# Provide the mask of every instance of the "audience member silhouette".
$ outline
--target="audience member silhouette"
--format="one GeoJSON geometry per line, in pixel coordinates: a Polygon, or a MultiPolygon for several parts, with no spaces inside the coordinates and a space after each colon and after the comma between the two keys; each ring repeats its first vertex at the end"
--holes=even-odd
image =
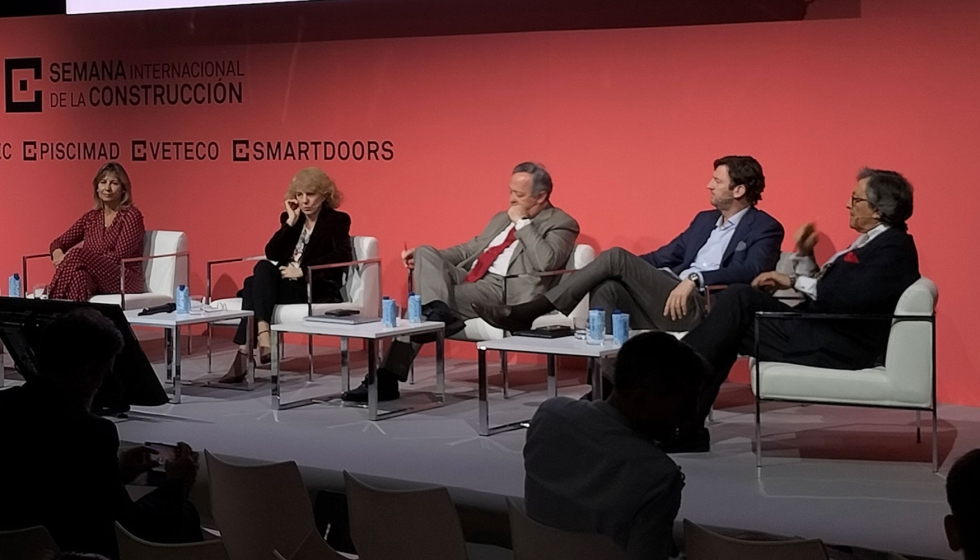
{"type": "Polygon", "coordinates": [[[118,557],[114,524],[117,520],[138,536],[155,542],[190,542],[203,540],[198,514],[186,498],[197,473],[197,458],[188,445],[179,443],[173,460],[166,464],[166,478],[158,488],[134,503],[124,485],[157,465],[151,449],[139,447],[119,453],[119,437],[114,423],[91,414],[90,407],[95,394],[123,346],[123,338],[112,322],[93,309],[81,309],[57,318],[44,329],[37,353],[38,375],[29,378],[24,385],[0,391],[0,444],[4,450],[4,460],[0,462],[0,531],[45,525],[62,551],[102,554],[110,558],[118,557]]]}

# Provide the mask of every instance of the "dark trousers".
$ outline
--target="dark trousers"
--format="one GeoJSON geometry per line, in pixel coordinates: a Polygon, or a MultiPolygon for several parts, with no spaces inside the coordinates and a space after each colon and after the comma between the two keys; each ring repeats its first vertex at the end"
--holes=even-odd
{"type": "Polygon", "coordinates": [[[676,322],[663,314],[667,299],[671,292],[680,282],[676,277],[652,265],[622,248],[613,248],[603,252],[591,263],[580,270],[565,276],[556,287],[544,295],[558,310],[566,314],[572,311],[585,294],[590,294],[590,308],[602,307],[606,312],[607,332],[611,332],[611,312],[618,309],[629,314],[631,327],[635,329],[653,329],[665,331],[684,331],[692,328],[699,323],[704,314],[705,301],[703,296],[696,292],[689,298],[687,315],[676,322]]]}
{"type": "Polygon", "coordinates": [[[736,284],[728,287],[713,300],[711,312],[701,323],[687,334],[683,340],[703,356],[711,366],[711,376],[703,381],[697,409],[696,422],[702,426],[722,385],[739,355],[749,355],[768,360],[783,359],[790,351],[789,341],[792,321],[782,320],[760,321],[758,357],[756,353],[754,324],[756,311],[784,312],[793,311],[792,307],[771,296],[744,284],[736,284]]]}
{"type": "MultiPolygon", "coordinates": [[[[305,278],[301,278],[293,280],[282,278],[280,270],[275,264],[266,260],[262,260],[257,262],[253,270],[253,275],[245,279],[243,287],[239,294],[243,301],[242,305],[243,309],[254,311],[254,325],[261,321],[271,322],[275,305],[282,304],[305,303],[307,299],[305,278]]],[[[247,320],[243,319],[240,323],[234,339],[235,344],[244,345],[247,337],[247,320]]]]}

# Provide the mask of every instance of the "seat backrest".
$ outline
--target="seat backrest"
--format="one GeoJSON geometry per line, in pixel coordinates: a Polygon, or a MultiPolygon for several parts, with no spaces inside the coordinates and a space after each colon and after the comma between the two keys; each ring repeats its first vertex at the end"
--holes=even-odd
{"type": "Polygon", "coordinates": [[[514,560],[536,560],[540,559],[559,560],[625,560],[626,556],[625,551],[618,546],[609,537],[598,534],[568,532],[543,525],[531,519],[516,505],[508,498],[508,507],[514,560]]]}
{"type": "Polygon", "coordinates": [[[684,519],[684,537],[687,559],[693,560],[827,560],[827,554],[821,541],[816,539],[805,539],[778,541],[749,541],[731,538],[712,532],[686,519],[684,519]]]}
{"type": "Polygon", "coordinates": [[[151,543],[133,535],[116,521],[117,542],[120,554],[120,560],[228,560],[228,555],[221,540],[214,540],[197,543],[171,544],[151,543]]]}
{"type": "MultiPolygon", "coordinates": [[[[155,259],[149,259],[143,262],[145,288],[148,293],[165,294],[173,298],[177,285],[188,283],[188,257],[166,257],[155,259]]],[[[143,256],[161,255],[182,252],[187,250],[187,242],[186,235],[182,232],[176,231],[150,230],[145,232],[143,256]]]]}
{"type": "MultiPolygon", "coordinates": [[[[350,267],[347,272],[346,281],[344,288],[345,299],[360,306],[362,315],[369,316],[377,316],[380,311],[381,292],[380,281],[380,263],[369,263],[350,267]]],[[[351,241],[355,260],[371,259],[380,256],[377,238],[362,236],[352,236],[351,241]]]]}
{"type": "Polygon", "coordinates": [[[4,560],[54,560],[61,552],[59,548],[45,527],[41,526],[37,526],[18,530],[6,531],[0,531],[0,557],[4,560]]]}
{"type": "Polygon", "coordinates": [[[446,488],[439,487],[417,490],[382,490],[364,484],[345,471],[344,474],[350,521],[350,533],[360,560],[466,560],[467,554],[462,528],[455,508],[446,488]]]}
{"type": "Polygon", "coordinates": [[[345,560],[345,557],[337,552],[325,542],[324,538],[316,532],[311,532],[293,555],[288,558],[275,550],[275,558],[285,560],[345,560]]]}
{"type": "MultiPolygon", "coordinates": [[[[566,268],[580,270],[592,262],[595,258],[595,251],[593,247],[587,244],[580,244],[575,246],[566,268]]],[[[587,294],[568,315],[575,323],[584,325],[587,321],[589,306],[589,296],[587,294]]]]}
{"type": "MultiPolygon", "coordinates": [[[[886,352],[885,363],[889,380],[897,400],[931,406],[932,398],[933,360],[934,353],[933,324],[927,321],[894,320],[892,324],[886,352]]],[[[896,315],[931,317],[935,312],[935,307],[938,301],[938,288],[930,278],[922,277],[908,287],[901,296],[895,310],[896,315]]]]}
{"type": "Polygon", "coordinates": [[[277,550],[287,558],[293,555],[311,531],[316,532],[311,502],[295,461],[249,466],[233,465],[220,460],[206,451],[205,455],[210,485],[212,513],[230,560],[268,560],[273,558],[273,551],[277,550]]]}

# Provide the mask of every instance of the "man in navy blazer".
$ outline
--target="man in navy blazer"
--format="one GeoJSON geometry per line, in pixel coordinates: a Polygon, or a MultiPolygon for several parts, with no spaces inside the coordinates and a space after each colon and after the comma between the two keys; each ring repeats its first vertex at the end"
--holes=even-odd
{"type": "Polygon", "coordinates": [[[756,207],[765,187],[765,180],[760,163],[750,156],[727,156],[714,161],[714,171],[708,185],[714,210],[699,212],[685,231],[664,247],[639,257],[619,247],[602,252],[590,265],[565,277],[556,287],[526,303],[512,306],[493,306],[474,304],[474,308],[489,324],[510,331],[529,329],[535,318],[556,309],[568,315],[587,293],[593,308],[600,307],[606,311],[607,332],[611,331],[611,312],[616,309],[629,313],[631,328],[670,331],[686,331],[698,324],[705,314],[705,286],[719,284],[748,283],[762,272],[773,270],[779,257],[784,230],[780,223],[756,207]]]}
{"type": "Polygon", "coordinates": [[[772,271],[761,274],[748,285],[731,286],[713,302],[710,316],[683,339],[712,364],[712,376],[704,382],[695,417],[682,431],[680,440],[673,445],[674,451],[707,451],[709,435],[703,425],[721,386],[738,355],[751,355],[761,359],[834,369],[863,369],[879,364],[885,352],[892,321],[889,317],[881,320],[772,320],[759,322],[759,346],[755,342],[755,312],[787,312],[794,311],[819,314],[892,315],[903,292],[920,277],[916,246],[905,225],[913,210],[913,189],[905,178],[893,170],[862,169],[848,204],[850,227],[860,234],[851,245],[835,254],[819,269],[812,257],[817,239],[817,231],[812,223],[804,224],[795,235],[797,248],[793,275],[772,271]],[[791,288],[802,293],[807,299],[794,309],[765,292],[791,288]]]}

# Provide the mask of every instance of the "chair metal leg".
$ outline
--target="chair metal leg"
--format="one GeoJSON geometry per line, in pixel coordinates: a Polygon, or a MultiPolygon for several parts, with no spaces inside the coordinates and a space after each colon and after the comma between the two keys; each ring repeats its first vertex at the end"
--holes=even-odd
{"type": "Polygon", "coordinates": [[[762,464],[761,463],[762,456],[761,455],[761,411],[759,398],[756,395],[755,402],[755,435],[756,457],[757,468],[761,468],[762,464]]]}
{"type": "Polygon", "coordinates": [[[309,368],[308,377],[309,381],[312,381],[313,377],[314,364],[313,357],[313,336],[308,334],[308,360],[309,368]]]}
{"type": "Polygon", "coordinates": [[[509,385],[508,366],[507,351],[500,351],[501,368],[503,387],[503,397],[507,400],[509,397],[509,385]]]}
{"type": "Polygon", "coordinates": [[[212,372],[212,324],[208,322],[207,327],[207,344],[206,342],[207,350],[207,372],[210,373],[212,372]]]}
{"type": "Polygon", "coordinates": [[[414,361],[409,367],[408,378],[408,382],[411,386],[415,384],[414,371],[414,361]]]}
{"type": "Polygon", "coordinates": [[[932,412],[932,460],[933,472],[938,472],[938,420],[937,407],[934,405],[932,412]]]}
{"type": "Polygon", "coordinates": [[[921,443],[921,412],[916,410],[916,443],[921,443]]]}
{"type": "Polygon", "coordinates": [[[186,353],[189,357],[193,352],[193,348],[192,344],[193,340],[193,335],[190,328],[189,330],[188,328],[187,341],[187,348],[186,353]]]}

